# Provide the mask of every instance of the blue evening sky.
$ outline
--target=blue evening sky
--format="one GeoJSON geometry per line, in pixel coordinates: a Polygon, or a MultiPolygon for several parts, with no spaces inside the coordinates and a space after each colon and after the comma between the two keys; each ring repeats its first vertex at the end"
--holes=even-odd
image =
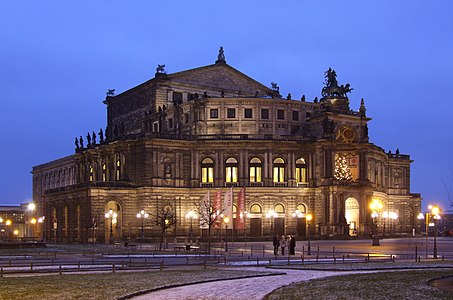
{"type": "Polygon", "coordinates": [[[363,96],[368,116],[374,119],[369,123],[370,141],[388,151],[410,154],[413,160],[411,192],[422,194],[425,206],[429,203],[439,203],[446,210],[449,202],[444,184],[453,187],[452,133],[453,83],[453,0],[423,1],[416,0],[280,1],[65,1],[16,1],[0,2],[0,204],[20,204],[32,198],[32,167],[74,153],[74,136],[82,135],[106,126],[105,91],[110,88],[122,92],[153,77],[157,64],[166,64],[167,73],[171,73],[214,63],[220,46],[224,46],[227,63],[267,86],[276,81],[284,97],[290,92],[296,100],[304,93],[309,101],[321,93],[324,71],[331,67],[337,71],[339,84],[350,83],[354,90],[349,96],[351,108],[357,110],[363,96]]]}

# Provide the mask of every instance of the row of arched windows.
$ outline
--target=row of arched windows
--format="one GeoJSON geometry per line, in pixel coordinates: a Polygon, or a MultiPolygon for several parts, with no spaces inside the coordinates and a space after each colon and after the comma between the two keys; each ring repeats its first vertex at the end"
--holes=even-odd
{"type": "Polygon", "coordinates": [[[97,161],[90,162],[88,165],[88,182],[100,181],[104,182],[114,180],[118,181],[122,179],[122,168],[124,157],[121,155],[116,155],[112,163],[108,159],[104,159],[99,162],[97,161]],[[112,167],[111,163],[114,165],[112,167]]]}
{"type": "MultiPolygon", "coordinates": [[[[257,157],[254,157],[249,160],[249,182],[254,183],[258,183],[262,182],[263,167],[263,163],[261,159],[257,157]]],[[[239,176],[238,169],[239,171],[239,165],[237,159],[233,157],[229,157],[225,162],[225,182],[230,183],[238,182],[239,176]]],[[[286,182],[285,173],[286,175],[286,161],[282,158],[278,157],[273,160],[272,171],[273,183],[281,183],[286,182]]],[[[214,160],[208,157],[202,160],[201,165],[201,183],[210,183],[214,182],[214,160]]],[[[304,158],[298,158],[295,163],[295,172],[294,177],[298,183],[307,183],[307,165],[304,158]]]]}

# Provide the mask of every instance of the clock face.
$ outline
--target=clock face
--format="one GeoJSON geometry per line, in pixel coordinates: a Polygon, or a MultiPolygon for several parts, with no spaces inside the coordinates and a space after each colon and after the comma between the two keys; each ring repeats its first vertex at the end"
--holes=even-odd
{"type": "Polygon", "coordinates": [[[354,142],[355,133],[354,132],[352,129],[346,126],[342,126],[337,132],[336,136],[336,140],[341,143],[348,144],[354,142]]]}

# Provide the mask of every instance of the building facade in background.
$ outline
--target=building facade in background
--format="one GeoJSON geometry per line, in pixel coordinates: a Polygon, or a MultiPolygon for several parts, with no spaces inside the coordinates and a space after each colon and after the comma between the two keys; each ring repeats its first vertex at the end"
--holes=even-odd
{"type": "Polygon", "coordinates": [[[267,87],[228,65],[221,49],[215,64],[167,75],[162,65],[158,67],[154,78],[117,95],[110,89],[104,102],[107,106],[107,129],[76,138],[76,154],[33,167],[33,199],[45,216],[44,236],[48,240],[78,242],[133,239],[142,235],[150,238],[159,232],[159,211],[172,211],[173,220],[169,234],[176,237],[188,236],[191,229],[196,236],[203,236],[198,219],[186,218],[188,212],[194,210],[209,194],[209,201],[224,200],[227,191],[233,195],[233,219],[244,218],[245,225],[238,228],[233,221],[228,227],[233,235],[261,238],[276,234],[295,234],[301,238],[309,235],[319,237],[367,235],[373,229],[381,235],[408,234],[417,226],[421,203],[420,195],[410,192],[410,156],[404,154],[388,152],[370,142],[367,123],[371,120],[367,115],[364,100],[355,111],[349,105],[348,93],[352,90],[349,85],[338,84],[334,70],[330,69],[325,73],[326,81],[319,100],[307,101],[304,96],[299,100],[281,97],[277,84],[267,87]],[[245,206],[237,206],[238,194],[245,191],[245,206]],[[150,214],[147,220],[136,218],[141,209],[150,214]],[[370,208],[370,203],[380,203],[377,207],[370,208]],[[314,218],[306,222],[308,213],[314,218]]]}

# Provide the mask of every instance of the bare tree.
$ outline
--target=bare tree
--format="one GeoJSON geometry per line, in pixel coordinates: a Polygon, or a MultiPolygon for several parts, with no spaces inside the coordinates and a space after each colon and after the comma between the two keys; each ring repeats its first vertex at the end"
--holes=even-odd
{"type": "Polygon", "coordinates": [[[160,232],[160,236],[159,251],[161,251],[165,239],[166,231],[171,228],[176,224],[176,216],[171,207],[172,206],[163,206],[159,209],[158,209],[154,216],[154,219],[155,225],[159,228],[160,232]]]}
{"type": "Polygon", "coordinates": [[[201,201],[201,203],[193,203],[199,216],[200,224],[203,227],[207,227],[208,231],[208,236],[207,253],[210,253],[211,245],[211,229],[217,225],[219,227],[222,220],[222,216],[223,210],[217,210],[213,207],[209,197],[208,201],[201,201]]]}
{"type": "Polygon", "coordinates": [[[447,196],[448,202],[449,200],[450,207],[453,207],[453,171],[450,171],[450,179],[446,181],[444,180],[442,180],[447,196]]]}

